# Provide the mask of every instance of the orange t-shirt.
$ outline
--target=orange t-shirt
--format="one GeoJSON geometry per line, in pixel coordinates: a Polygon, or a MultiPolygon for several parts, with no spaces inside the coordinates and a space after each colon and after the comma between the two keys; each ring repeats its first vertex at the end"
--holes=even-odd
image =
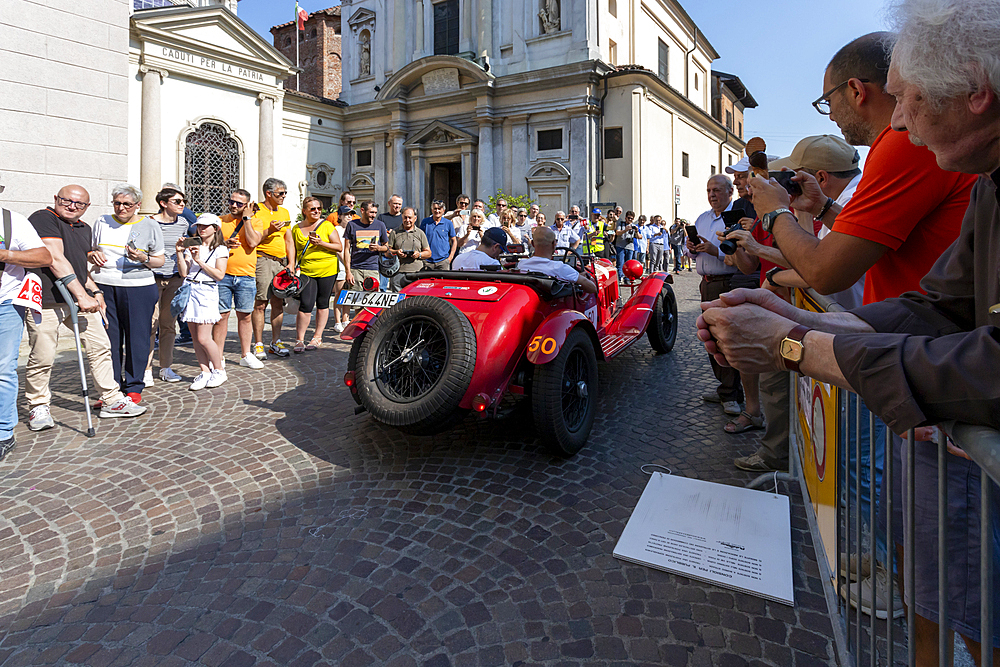
{"type": "MultiPolygon", "coordinates": [[[[255,276],[257,257],[257,248],[250,248],[247,243],[244,230],[242,228],[237,237],[240,242],[240,246],[230,249],[229,259],[226,270],[226,275],[241,276],[255,276]]],[[[223,218],[221,230],[224,238],[228,239],[238,225],[238,220],[227,221],[223,218]]],[[[255,217],[248,220],[247,224],[252,224],[254,229],[262,233],[264,228],[263,221],[255,217]]]]}
{"type": "Polygon", "coordinates": [[[866,274],[863,303],[868,304],[899,296],[906,291],[920,291],[919,283],[939,257],[957,239],[976,176],[941,170],[929,148],[912,144],[907,132],[896,132],[887,127],[872,144],[862,178],[852,199],[836,218],[833,231],[879,243],[889,248],[866,274]]]}

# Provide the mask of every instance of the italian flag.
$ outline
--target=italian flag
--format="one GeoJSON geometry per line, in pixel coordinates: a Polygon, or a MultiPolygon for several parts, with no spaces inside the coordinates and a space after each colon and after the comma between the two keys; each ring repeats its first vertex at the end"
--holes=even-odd
{"type": "Polygon", "coordinates": [[[308,14],[305,10],[300,8],[297,1],[295,7],[295,11],[297,22],[297,29],[304,31],[305,27],[305,23],[308,18],[308,14]]]}

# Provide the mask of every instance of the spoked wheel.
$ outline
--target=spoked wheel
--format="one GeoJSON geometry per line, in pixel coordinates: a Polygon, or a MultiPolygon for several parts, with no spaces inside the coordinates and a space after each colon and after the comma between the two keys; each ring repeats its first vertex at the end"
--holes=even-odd
{"type": "Polygon", "coordinates": [[[378,421],[417,433],[428,433],[447,426],[468,386],[475,366],[476,348],[475,333],[467,317],[450,303],[433,297],[418,296],[408,298],[380,314],[366,334],[358,352],[356,379],[360,402],[378,421]]]}
{"type": "Polygon", "coordinates": [[[556,358],[546,364],[536,367],[532,391],[532,410],[536,428],[548,448],[556,455],[566,457],[574,455],[586,444],[595,419],[598,397],[598,373],[596,357],[591,339],[583,330],[576,329],[571,332],[556,358]]]}
{"type": "Polygon", "coordinates": [[[408,403],[419,399],[427,394],[443,377],[450,346],[446,335],[439,322],[424,316],[415,316],[402,321],[386,334],[376,352],[374,367],[374,381],[383,395],[399,403],[408,403]]]}
{"type": "Polygon", "coordinates": [[[678,323],[676,298],[671,287],[665,284],[661,293],[656,299],[649,324],[647,328],[647,335],[651,346],[657,353],[666,353],[671,351],[676,339],[678,323]]]}

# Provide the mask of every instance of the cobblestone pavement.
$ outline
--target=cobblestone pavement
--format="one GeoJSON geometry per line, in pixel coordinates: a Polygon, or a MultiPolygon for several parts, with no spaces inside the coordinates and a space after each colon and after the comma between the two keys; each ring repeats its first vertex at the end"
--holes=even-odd
{"type": "MultiPolygon", "coordinates": [[[[752,477],[733,468],[731,458],[754,451],[755,437],[726,435],[720,406],[702,403],[700,394],[715,387],[705,354],[694,335],[698,278],[688,272],[676,278],[682,330],[673,353],[656,357],[644,339],[600,369],[600,413],[588,446],[570,461],[553,458],[535,442],[530,420],[466,421],[440,436],[412,437],[378,426],[366,415],[357,416],[342,379],[349,346],[340,342],[251,371],[230,363],[228,384],[196,393],[160,382],[143,394],[150,412],[132,420],[99,420],[97,437],[87,440],[74,358],[65,356],[55,372],[53,414],[58,427],[37,434],[18,427],[18,448],[0,464],[0,664],[179,665],[423,665],[823,665],[835,663],[830,624],[800,495],[792,488],[793,557],[796,604],[794,608],[616,560],[611,552],[647,480],[640,465],[659,462],[681,475],[742,486],[752,477]]],[[[192,376],[192,348],[179,348],[179,372],[192,376]]]]}

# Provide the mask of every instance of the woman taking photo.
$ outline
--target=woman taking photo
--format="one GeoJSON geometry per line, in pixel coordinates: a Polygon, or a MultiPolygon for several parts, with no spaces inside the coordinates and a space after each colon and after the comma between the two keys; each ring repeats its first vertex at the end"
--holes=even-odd
{"type": "Polygon", "coordinates": [[[163,266],[165,260],[163,237],[159,225],[149,218],[137,215],[143,194],[137,187],[120,183],[112,191],[113,214],[101,216],[93,225],[93,249],[88,256],[93,265],[92,277],[104,294],[114,373],[123,393],[139,405],[145,385],[144,377],[150,353],[152,316],[159,294],[153,270],[163,266]]]}
{"type": "Polygon", "coordinates": [[[158,335],[158,353],[160,369],[159,376],[161,380],[168,382],[178,382],[181,378],[171,369],[176,335],[176,323],[170,312],[170,304],[177,290],[183,281],[177,270],[175,246],[178,239],[186,235],[189,223],[181,216],[185,208],[185,198],[183,193],[173,187],[165,187],[155,197],[160,212],[148,217],[159,226],[163,239],[163,245],[167,253],[163,265],[153,268],[154,277],[158,292],[158,298],[153,310],[149,354],[144,381],[147,386],[153,383],[152,369],[154,352],[153,342],[158,335]]]}
{"type": "Polygon", "coordinates": [[[206,213],[199,216],[195,224],[201,244],[185,248],[185,238],[178,239],[175,245],[179,273],[190,286],[189,298],[180,318],[187,323],[201,371],[188,388],[193,391],[219,386],[227,380],[227,373],[222,367],[222,355],[212,336],[213,325],[221,319],[219,307],[218,282],[224,278],[229,256],[229,252],[221,233],[221,220],[214,214],[206,213]]]}
{"type": "Polygon", "coordinates": [[[319,348],[322,343],[322,335],[328,320],[330,298],[337,279],[339,265],[338,254],[343,248],[339,235],[333,223],[322,218],[322,202],[314,197],[307,197],[302,204],[303,220],[284,232],[288,267],[298,274],[302,283],[296,320],[296,342],[292,352],[298,353],[319,348]],[[314,336],[307,345],[304,340],[314,306],[317,311],[314,336]]]}

